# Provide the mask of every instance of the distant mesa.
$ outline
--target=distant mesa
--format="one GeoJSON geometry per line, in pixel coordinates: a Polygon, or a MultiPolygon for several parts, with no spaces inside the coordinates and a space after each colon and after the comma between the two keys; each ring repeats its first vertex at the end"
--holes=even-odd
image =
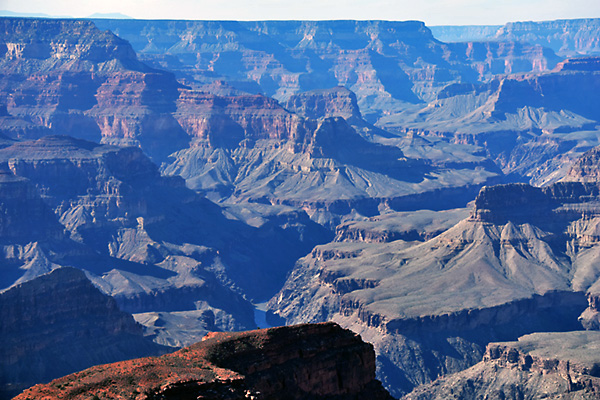
{"type": "Polygon", "coordinates": [[[134,18],[121,13],[115,12],[117,13],[95,13],[88,16],[87,18],[92,19],[132,19],[134,18]]]}
{"type": "Polygon", "coordinates": [[[15,12],[14,11],[6,10],[0,10],[0,17],[14,17],[37,18],[74,18],[71,16],[64,15],[58,16],[54,15],[50,15],[42,13],[15,12]]]}

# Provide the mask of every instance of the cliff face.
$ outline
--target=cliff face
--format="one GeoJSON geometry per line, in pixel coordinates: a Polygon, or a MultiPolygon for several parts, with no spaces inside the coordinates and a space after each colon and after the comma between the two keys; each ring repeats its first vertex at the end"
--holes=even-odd
{"type": "Polygon", "coordinates": [[[8,113],[2,120],[2,131],[11,137],[36,138],[43,134],[54,133],[67,134],[89,140],[141,144],[149,154],[159,159],[184,146],[188,139],[169,113],[174,110],[179,85],[172,74],[153,69],[140,62],[130,44],[107,31],[99,31],[91,21],[2,18],[0,22],[2,34],[0,45],[0,69],[5,77],[0,84],[0,92],[5,99],[8,113]],[[171,138],[170,143],[156,144],[157,139],[168,133],[171,138]]]}
{"type": "Polygon", "coordinates": [[[44,382],[93,365],[159,353],[161,349],[142,336],[142,327],[134,322],[132,316],[119,310],[115,301],[95,288],[81,271],[71,268],[59,268],[48,274],[19,285],[0,293],[0,315],[3,322],[0,328],[0,396],[5,398],[39,382],[44,382]]]}
{"type": "Polygon", "coordinates": [[[534,43],[550,48],[561,55],[569,56],[577,54],[600,54],[600,19],[591,19],[558,20],[554,21],[532,22],[511,22],[499,29],[496,35],[496,39],[503,40],[515,40],[523,42],[534,43]]]}
{"type": "Polygon", "coordinates": [[[539,70],[547,65],[551,68],[557,61],[551,51],[531,50],[531,46],[516,44],[476,44],[478,54],[473,58],[473,51],[442,43],[434,39],[430,30],[420,22],[362,21],[267,21],[245,22],[191,21],[137,21],[95,20],[96,24],[103,29],[109,29],[129,41],[146,62],[178,72],[182,76],[192,76],[197,82],[206,82],[216,78],[226,80],[239,89],[256,93],[261,92],[285,102],[291,95],[311,90],[326,89],[339,85],[347,87],[357,94],[357,100],[366,119],[373,122],[392,111],[410,104],[433,100],[437,92],[449,83],[486,79],[506,64],[511,72],[529,72],[539,70]],[[480,56],[486,46],[494,46],[486,55],[480,56]]]}
{"type": "Polygon", "coordinates": [[[356,95],[351,91],[344,87],[334,87],[336,88],[318,90],[297,94],[290,97],[285,104],[286,108],[300,115],[313,119],[333,117],[341,117],[350,122],[357,120],[362,120],[361,113],[357,103],[356,95]]]}
{"type": "Polygon", "coordinates": [[[545,47],[551,49],[561,56],[587,55],[600,54],[599,39],[600,20],[596,18],[587,19],[577,19],[533,22],[534,21],[520,22],[510,22],[503,26],[435,26],[430,28],[437,39],[446,42],[492,41],[526,43],[545,47]]]}
{"type": "Polygon", "coordinates": [[[329,234],[309,219],[305,213],[283,208],[263,211],[260,222],[246,223],[242,216],[254,212],[234,205],[227,211],[186,188],[181,178],[160,176],[158,169],[138,148],[126,148],[102,145],[64,136],[48,136],[36,141],[18,142],[0,150],[0,162],[5,168],[0,206],[4,212],[0,227],[5,232],[0,255],[7,268],[0,282],[3,288],[28,280],[62,265],[72,265],[87,271],[96,285],[115,298],[125,311],[144,314],[139,317],[162,343],[181,345],[199,338],[209,330],[236,330],[255,327],[252,306],[242,295],[259,296],[266,292],[274,292],[295,260],[319,241],[325,241],[329,234]],[[194,327],[194,335],[169,324],[174,336],[165,339],[160,323],[181,318],[194,327]],[[148,313],[163,313],[161,318],[148,313]]]}
{"type": "Polygon", "coordinates": [[[563,181],[572,182],[596,182],[600,181],[600,172],[599,168],[600,162],[600,148],[596,147],[587,152],[573,164],[568,174],[564,177],[563,181]]]}
{"type": "Polygon", "coordinates": [[[476,84],[469,83],[451,84],[438,92],[437,99],[426,106],[384,116],[378,122],[378,126],[391,132],[398,132],[430,140],[434,137],[455,144],[481,146],[506,175],[514,174],[538,186],[550,184],[560,180],[568,171],[571,163],[591,147],[599,144],[592,134],[600,118],[598,111],[593,105],[598,102],[598,63],[594,56],[575,61],[570,59],[558,64],[554,71],[537,74],[522,74],[498,75],[486,83],[476,84]]]}
{"type": "Polygon", "coordinates": [[[56,380],[47,385],[37,385],[15,399],[39,398],[47,396],[57,399],[86,399],[94,395],[113,398],[157,399],[173,399],[197,397],[212,399],[323,399],[327,398],[352,399],[368,398],[377,399],[392,399],[375,378],[375,357],[371,346],[363,342],[358,336],[331,323],[312,325],[303,325],[237,333],[212,333],[198,343],[174,353],[157,358],[140,359],[97,367],[56,380]]]}
{"type": "Polygon", "coordinates": [[[0,218],[0,234],[3,244],[14,243],[27,243],[31,241],[58,239],[64,237],[63,228],[58,222],[50,207],[44,203],[34,185],[30,184],[27,180],[13,175],[5,165],[5,170],[0,171],[0,205],[2,212],[0,218]]]}
{"type": "Polygon", "coordinates": [[[518,342],[500,343],[493,343],[488,346],[482,362],[462,372],[440,379],[434,383],[417,388],[402,399],[437,399],[458,398],[467,400],[480,398],[501,399],[533,398],[564,399],[596,399],[600,393],[600,379],[598,375],[599,360],[595,349],[598,344],[599,336],[598,332],[567,332],[563,333],[532,334],[519,338],[518,342]]]}
{"type": "MultiPolygon", "coordinates": [[[[583,175],[583,182],[567,181],[539,188],[524,184],[510,184],[484,187],[476,198],[471,216],[430,240],[413,243],[395,238],[371,240],[366,231],[352,235],[350,230],[342,225],[336,241],[316,247],[311,254],[298,262],[283,288],[269,303],[270,312],[289,321],[318,321],[332,319],[359,332],[374,344],[380,360],[380,378],[397,396],[448,373],[459,371],[478,362],[488,341],[513,340],[524,333],[581,329],[582,325],[589,329],[598,329],[597,302],[600,273],[598,269],[598,183],[586,180],[581,167],[588,164],[592,175],[595,150],[584,156],[569,175],[574,179],[583,175]]],[[[387,222],[398,229],[403,225],[384,219],[371,219],[372,231],[387,222]]]]}

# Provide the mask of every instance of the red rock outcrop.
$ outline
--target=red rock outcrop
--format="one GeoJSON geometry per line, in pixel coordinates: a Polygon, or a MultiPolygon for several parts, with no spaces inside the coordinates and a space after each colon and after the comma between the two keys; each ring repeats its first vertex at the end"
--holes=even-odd
{"type": "Polygon", "coordinates": [[[304,120],[282,108],[276,100],[260,95],[221,96],[183,89],[180,93],[177,103],[177,110],[174,116],[189,136],[202,140],[206,140],[213,147],[235,148],[244,140],[254,141],[262,139],[291,140],[303,137],[306,130],[304,120]]]}
{"type": "Polygon", "coordinates": [[[293,326],[235,333],[211,333],[200,342],[174,353],[155,358],[146,358],[99,366],[58,379],[46,385],[38,385],[17,396],[14,400],[37,399],[88,399],[92,397],[119,399],[162,399],[167,400],[188,398],[221,399],[391,399],[389,395],[375,379],[375,356],[371,345],[363,342],[359,336],[332,323],[293,326]]]}

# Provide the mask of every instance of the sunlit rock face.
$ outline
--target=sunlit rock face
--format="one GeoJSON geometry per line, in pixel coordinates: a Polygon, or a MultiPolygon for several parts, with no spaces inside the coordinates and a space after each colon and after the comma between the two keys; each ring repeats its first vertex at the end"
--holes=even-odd
{"type": "Polygon", "coordinates": [[[2,45],[5,49],[0,60],[0,67],[4,77],[0,85],[0,91],[5,99],[8,115],[2,120],[2,132],[13,138],[36,138],[49,133],[67,134],[84,139],[114,143],[141,144],[150,155],[160,159],[185,145],[188,139],[170,113],[175,110],[179,84],[171,73],[153,69],[139,61],[129,43],[107,31],[101,31],[90,21],[64,20],[36,20],[13,18],[1,18],[2,45]],[[161,136],[169,136],[169,141],[160,140],[161,136]]]}
{"type": "Polygon", "coordinates": [[[138,359],[96,367],[54,381],[47,385],[38,385],[26,391],[15,399],[39,398],[43,397],[83,399],[96,395],[101,397],[147,399],[159,398],[164,399],[198,398],[215,399],[341,399],[356,400],[364,398],[387,400],[392,398],[375,378],[375,359],[372,346],[362,341],[359,336],[332,323],[323,324],[303,325],[233,333],[211,333],[200,342],[173,353],[157,358],[138,359]]]}
{"type": "Polygon", "coordinates": [[[463,399],[475,399],[483,397],[513,399],[526,397],[543,398],[596,399],[600,393],[600,379],[598,375],[599,360],[595,350],[600,339],[600,332],[567,332],[563,333],[538,333],[524,336],[513,342],[488,344],[483,361],[464,371],[443,378],[431,384],[420,387],[404,397],[405,400],[428,399],[444,399],[456,397],[463,399]]]}

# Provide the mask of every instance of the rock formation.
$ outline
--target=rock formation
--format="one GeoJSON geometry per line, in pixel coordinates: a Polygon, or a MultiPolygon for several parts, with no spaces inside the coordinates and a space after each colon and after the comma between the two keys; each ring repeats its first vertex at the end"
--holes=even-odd
{"type": "MultiPolygon", "coordinates": [[[[576,158],[598,143],[598,59],[590,57],[562,61],[538,43],[503,42],[443,44],[420,22],[348,21],[211,22],[203,21],[95,21],[49,20],[0,18],[0,94],[7,103],[0,106],[0,261],[6,266],[0,281],[2,289],[17,285],[62,266],[82,268],[93,283],[145,326],[145,333],[158,342],[176,347],[192,343],[208,332],[255,328],[252,302],[271,298],[269,317],[290,323],[334,320],[374,343],[381,380],[397,395],[479,362],[489,341],[510,340],[531,332],[597,327],[600,289],[598,199],[595,149],[569,168],[576,158]],[[500,179],[547,184],[543,188],[518,183],[489,186],[500,179]],[[465,204],[479,192],[470,218],[463,219],[465,204]]],[[[231,389],[231,397],[264,383],[250,371],[222,371],[208,373],[231,381],[210,383],[217,396],[231,389]]],[[[189,388],[180,375],[165,386],[148,375],[148,386],[123,378],[128,396],[185,393],[189,388]]],[[[111,391],[101,371],[99,381],[88,381],[88,387],[111,391]]],[[[43,390],[64,390],[64,383],[43,390]]]]}
{"type": "Polygon", "coordinates": [[[600,54],[599,38],[600,26],[600,18],[587,18],[585,19],[577,19],[546,21],[509,22],[503,26],[435,26],[430,28],[437,39],[446,42],[470,42],[474,41],[489,42],[494,42],[525,43],[539,45],[551,49],[560,56],[593,55],[600,54]]]}
{"type": "Polygon", "coordinates": [[[0,397],[7,398],[36,383],[44,382],[98,364],[123,360],[128,358],[160,354],[163,349],[142,336],[142,325],[137,325],[132,316],[119,310],[115,301],[95,288],[82,271],[72,268],[59,268],[50,273],[21,284],[0,293],[0,317],[2,321],[0,328],[0,397]]]}
{"type": "Polygon", "coordinates": [[[563,179],[563,181],[570,182],[574,181],[577,182],[600,182],[600,147],[596,147],[583,154],[572,166],[569,172],[563,179]]]}
{"type": "Polygon", "coordinates": [[[109,32],[97,29],[92,21],[1,18],[0,23],[3,34],[0,40],[0,69],[4,77],[0,84],[0,91],[9,115],[2,117],[2,132],[11,137],[33,139],[49,133],[67,134],[89,140],[142,145],[148,154],[159,159],[184,146],[189,139],[170,114],[174,109],[179,85],[172,74],[151,68],[139,61],[129,43],[109,32]],[[161,138],[165,136],[171,137],[167,144],[161,138]]]}
{"type": "Polygon", "coordinates": [[[591,55],[600,53],[600,19],[596,18],[590,18],[586,19],[579,19],[533,22],[510,22],[498,30],[495,38],[498,40],[515,40],[523,42],[534,43],[550,48],[559,54],[564,56],[583,55],[591,55]]]}
{"type": "Polygon", "coordinates": [[[600,340],[600,332],[568,332],[564,333],[538,333],[520,337],[517,342],[499,343],[492,343],[488,345],[482,362],[462,372],[442,378],[431,384],[419,387],[402,399],[406,400],[427,399],[462,399],[466,400],[483,398],[494,399],[518,399],[522,398],[541,399],[597,399],[600,395],[600,380],[599,373],[600,361],[597,350],[600,340]]]}
{"type": "MultiPolygon", "coordinates": [[[[600,119],[597,108],[592,106],[598,102],[598,61],[594,56],[578,60],[568,60],[558,64],[553,71],[540,74],[515,74],[506,76],[500,75],[485,83],[477,84],[465,83],[448,85],[438,93],[436,100],[423,107],[419,107],[396,114],[392,113],[381,118],[377,124],[380,128],[401,134],[408,134],[426,139],[437,136],[456,144],[481,146],[506,175],[519,176],[533,184],[539,185],[552,183],[561,179],[575,160],[591,147],[599,145],[592,132],[600,119]]],[[[403,148],[407,155],[412,154],[403,148]]]]}
{"type": "Polygon", "coordinates": [[[294,95],[289,98],[285,104],[286,108],[300,115],[313,119],[336,117],[341,117],[351,124],[356,120],[362,120],[362,116],[357,101],[356,96],[353,92],[342,86],[339,86],[331,89],[324,89],[305,92],[294,95]]]}
{"type": "MultiPolygon", "coordinates": [[[[87,271],[91,279],[106,293],[114,296],[125,311],[136,313],[167,312],[190,312],[186,317],[198,324],[196,340],[210,330],[236,330],[255,327],[252,306],[243,296],[258,297],[277,290],[295,259],[329,237],[326,231],[309,220],[305,213],[278,207],[262,213],[262,220],[254,220],[252,226],[246,223],[243,216],[251,210],[232,206],[227,211],[186,188],[182,179],[177,177],[161,177],[156,166],[137,148],[125,148],[97,144],[64,136],[48,136],[36,141],[18,142],[0,150],[0,164],[5,165],[1,203],[4,214],[0,231],[9,233],[3,237],[2,257],[8,267],[2,277],[3,288],[30,279],[62,265],[72,265],[87,271]],[[274,248],[260,244],[269,242],[274,248]]],[[[165,343],[180,345],[195,339],[183,335],[184,341],[172,338],[165,343]]]]}
{"type": "Polygon", "coordinates": [[[225,399],[376,399],[392,399],[375,378],[375,359],[372,347],[355,334],[332,323],[311,325],[302,325],[236,333],[211,333],[200,342],[171,354],[156,358],[146,358],[95,367],[54,381],[49,384],[35,386],[15,398],[19,400],[50,397],[54,399],[87,399],[94,396],[121,399],[173,399],[188,398],[225,399]]]}
{"type": "MultiPolygon", "coordinates": [[[[322,118],[318,120],[303,118],[284,109],[272,101],[261,96],[247,96],[225,97],[202,94],[186,106],[186,115],[194,115],[193,120],[185,120],[183,115],[177,117],[197,139],[192,147],[175,153],[171,164],[162,169],[166,175],[181,175],[190,187],[206,194],[210,198],[218,202],[282,204],[306,210],[313,219],[327,226],[333,226],[340,220],[354,213],[369,216],[379,213],[378,208],[385,204],[397,209],[408,209],[407,204],[421,201],[435,191],[448,198],[448,206],[462,206],[481,185],[498,178],[496,167],[480,162],[475,162],[479,168],[461,164],[432,166],[427,162],[406,158],[398,147],[369,141],[341,117],[322,118]]],[[[298,97],[296,104],[303,108],[301,98],[317,98],[318,94],[308,94],[298,97]]],[[[351,120],[368,130],[368,124],[355,115],[351,120]]]]}
{"type": "Polygon", "coordinates": [[[450,83],[468,81],[472,83],[485,78],[500,65],[510,65],[513,72],[532,72],[544,64],[546,55],[550,58],[550,68],[556,61],[550,51],[530,51],[531,46],[516,44],[506,46],[493,44],[486,63],[473,59],[460,47],[449,46],[434,39],[429,29],[423,23],[415,21],[261,21],[252,22],[95,20],[100,29],[108,29],[130,42],[146,63],[175,71],[182,77],[204,83],[216,78],[226,80],[239,89],[255,93],[261,92],[285,102],[292,94],[318,89],[327,89],[339,85],[344,86],[355,92],[364,117],[371,122],[409,104],[432,100],[437,92],[450,83]]]}
{"type": "MultiPolygon", "coordinates": [[[[524,184],[510,184],[484,187],[476,198],[471,216],[429,241],[409,242],[396,238],[373,240],[365,232],[353,234],[346,228],[337,235],[338,242],[317,246],[310,255],[299,261],[284,287],[269,303],[272,312],[290,322],[333,320],[358,332],[374,344],[379,356],[380,379],[398,395],[442,375],[458,371],[479,361],[487,342],[499,340],[514,340],[520,335],[533,332],[573,330],[583,328],[598,329],[597,302],[600,274],[596,264],[598,253],[598,182],[593,180],[596,148],[585,154],[575,165],[565,181],[539,188],[524,184]]],[[[371,231],[387,222],[391,225],[394,219],[371,220],[371,231]]]]}

